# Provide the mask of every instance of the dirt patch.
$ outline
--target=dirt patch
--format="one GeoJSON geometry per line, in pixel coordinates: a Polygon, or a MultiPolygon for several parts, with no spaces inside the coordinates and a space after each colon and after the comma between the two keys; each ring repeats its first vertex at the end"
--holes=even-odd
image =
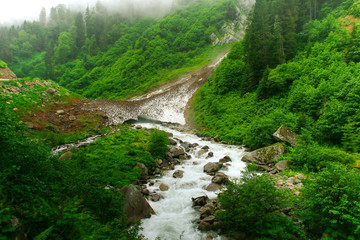
{"type": "Polygon", "coordinates": [[[350,33],[354,31],[355,26],[359,24],[359,18],[352,15],[348,15],[344,17],[338,20],[338,21],[342,26],[344,28],[350,33]]]}
{"type": "Polygon", "coordinates": [[[102,127],[106,125],[107,119],[103,111],[98,110],[94,111],[86,111],[81,109],[81,106],[89,100],[81,99],[67,99],[67,104],[55,104],[49,107],[44,111],[39,111],[35,113],[29,112],[23,121],[29,123],[29,127],[35,130],[40,131],[61,132],[68,133],[76,131],[84,131],[87,127],[95,128],[102,127]]]}

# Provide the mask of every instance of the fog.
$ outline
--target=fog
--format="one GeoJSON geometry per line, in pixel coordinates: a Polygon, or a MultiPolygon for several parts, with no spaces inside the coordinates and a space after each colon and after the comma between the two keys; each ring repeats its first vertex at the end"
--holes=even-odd
{"type": "MultiPolygon", "coordinates": [[[[98,0],[45,0],[47,1],[39,0],[11,0],[1,4],[0,24],[6,25],[20,23],[26,20],[32,21],[33,20],[38,20],[41,9],[45,7],[47,14],[49,15],[51,7],[55,7],[60,4],[64,4],[71,9],[84,10],[88,7],[93,8],[98,0]]],[[[156,17],[164,15],[177,5],[176,3],[182,0],[102,0],[101,2],[106,8],[108,12],[113,12],[113,11],[122,13],[126,15],[147,16],[156,17]]]]}

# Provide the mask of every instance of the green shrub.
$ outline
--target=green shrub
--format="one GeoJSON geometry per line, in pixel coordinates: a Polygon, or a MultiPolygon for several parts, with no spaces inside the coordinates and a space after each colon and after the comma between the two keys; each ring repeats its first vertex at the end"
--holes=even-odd
{"type": "Polygon", "coordinates": [[[163,159],[168,151],[169,140],[168,136],[166,132],[157,130],[156,129],[151,133],[149,145],[149,150],[152,155],[158,158],[159,158],[163,159]]]}
{"type": "Polygon", "coordinates": [[[239,183],[229,183],[226,190],[219,195],[219,200],[222,210],[216,213],[218,219],[221,221],[223,230],[228,234],[232,234],[238,232],[244,233],[250,239],[254,238],[259,239],[288,239],[292,236],[298,239],[302,239],[303,235],[299,227],[295,225],[289,218],[281,214],[279,210],[290,205],[291,201],[285,191],[279,190],[274,186],[274,182],[266,175],[260,176],[250,172],[245,172],[239,183]]]}
{"type": "Polygon", "coordinates": [[[360,174],[356,170],[348,168],[340,164],[332,164],[327,168],[323,169],[320,173],[315,175],[315,179],[308,180],[305,184],[305,187],[302,192],[302,210],[299,214],[307,225],[312,226],[309,230],[319,238],[325,232],[331,237],[327,239],[360,239],[360,206],[359,202],[360,182],[360,174]]]}
{"type": "Polygon", "coordinates": [[[7,68],[7,64],[0,59],[0,68],[7,68]]]}

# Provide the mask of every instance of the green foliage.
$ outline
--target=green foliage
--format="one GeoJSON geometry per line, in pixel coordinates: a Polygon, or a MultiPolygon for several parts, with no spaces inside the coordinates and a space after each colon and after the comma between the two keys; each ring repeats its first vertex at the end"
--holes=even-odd
{"type": "Polygon", "coordinates": [[[74,153],[72,160],[61,160],[51,155],[49,149],[39,141],[32,141],[27,137],[28,131],[23,126],[18,124],[13,112],[4,101],[0,101],[0,109],[2,113],[0,117],[0,220],[0,237],[5,239],[14,238],[17,233],[8,220],[13,216],[17,218],[28,238],[35,239],[138,239],[138,227],[128,229],[127,219],[123,212],[123,199],[116,188],[132,182],[139,176],[139,170],[133,166],[137,162],[143,162],[150,168],[155,165],[153,157],[147,149],[150,137],[150,133],[123,129],[120,133],[107,136],[107,141],[102,140],[74,153]]]}
{"type": "Polygon", "coordinates": [[[0,60],[0,68],[7,68],[7,65],[4,61],[0,60]]]}
{"type": "Polygon", "coordinates": [[[287,149],[290,151],[284,155],[283,159],[290,159],[292,163],[292,168],[299,170],[303,169],[309,171],[318,171],[323,168],[324,168],[330,163],[340,163],[348,166],[352,166],[355,162],[357,156],[344,151],[335,147],[325,147],[321,146],[316,142],[314,141],[309,132],[305,131],[302,135],[298,136],[299,140],[297,146],[287,149]]]}
{"type": "Polygon", "coordinates": [[[156,157],[161,159],[165,158],[165,156],[169,149],[167,145],[169,145],[169,137],[167,133],[166,132],[160,131],[155,129],[151,134],[150,139],[149,146],[149,150],[152,155],[156,157]]]}
{"type": "Polygon", "coordinates": [[[314,176],[314,179],[306,182],[304,190],[302,192],[302,210],[300,214],[307,224],[314,224],[316,227],[312,229],[314,235],[320,237],[324,232],[328,234],[329,238],[327,239],[358,239],[360,235],[360,221],[359,223],[360,215],[359,197],[360,187],[360,174],[355,170],[351,169],[339,164],[332,164],[319,173],[314,176]]]}
{"type": "Polygon", "coordinates": [[[242,177],[238,183],[229,183],[226,190],[219,195],[219,200],[223,210],[217,212],[217,217],[221,222],[224,231],[229,234],[240,232],[246,234],[246,238],[267,239],[286,239],[295,238],[300,239],[304,237],[303,233],[301,232],[300,227],[295,225],[290,219],[279,212],[280,209],[290,206],[291,202],[290,196],[284,191],[276,189],[272,180],[266,175],[258,175],[252,172],[244,172],[242,177]]]}

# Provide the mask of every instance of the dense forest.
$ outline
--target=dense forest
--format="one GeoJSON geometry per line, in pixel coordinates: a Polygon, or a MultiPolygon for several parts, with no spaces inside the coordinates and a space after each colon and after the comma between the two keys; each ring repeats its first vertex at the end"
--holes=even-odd
{"type": "MultiPolygon", "coordinates": [[[[243,144],[254,150],[275,143],[272,134],[283,124],[297,132],[300,140],[296,146],[289,147],[287,152],[280,160],[291,160],[291,170],[288,174],[298,171],[305,173],[313,179],[307,184],[299,203],[295,203],[297,213],[305,224],[309,237],[316,239],[320,238],[333,239],[359,239],[359,211],[358,194],[359,174],[357,170],[351,170],[359,159],[359,135],[360,123],[359,119],[360,85],[359,78],[359,6],[357,1],[346,1],[258,0],[250,16],[249,23],[244,40],[234,44],[230,52],[210,79],[197,93],[193,102],[193,119],[204,134],[212,136],[219,135],[222,140],[243,144]]],[[[250,227],[249,219],[239,215],[254,214],[266,214],[268,227],[255,229],[252,225],[264,226],[260,219],[255,219],[251,226],[255,232],[248,233],[256,238],[272,236],[271,239],[287,239],[291,236],[302,238],[294,226],[289,227],[287,220],[276,214],[276,210],[268,208],[257,200],[259,186],[268,189],[267,201],[285,197],[267,185],[267,180],[248,177],[241,181],[246,184],[232,186],[222,198],[222,203],[228,206],[229,211],[222,216],[225,220],[236,219],[237,223],[227,229],[229,233],[250,227]],[[250,197],[259,208],[241,207],[250,202],[250,197]],[[255,189],[252,195],[246,192],[249,188],[255,189]],[[257,209],[264,207],[268,212],[264,213],[257,209]],[[238,196],[246,193],[247,199],[238,196]]]]}
{"type": "Polygon", "coordinates": [[[63,5],[52,8],[48,16],[44,8],[40,13],[39,21],[25,22],[19,26],[0,26],[0,68],[10,67],[23,80],[0,82],[0,239],[144,239],[139,233],[139,224],[129,227],[123,208],[124,200],[118,189],[129,184],[137,184],[143,171],[137,165],[142,164],[153,171],[157,159],[164,159],[168,149],[168,134],[163,131],[130,129],[126,124],[114,128],[100,124],[105,118],[97,113],[76,116],[70,123],[78,125],[76,132],[63,131],[54,124],[37,119],[36,127],[27,125],[29,118],[51,111],[54,116],[57,109],[90,98],[121,99],[144,93],[162,83],[204,66],[214,55],[231,46],[213,46],[210,37],[213,33],[220,38],[224,33],[224,26],[246,13],[248,17],[247,29],[243,40],[233,44],[229,53],[212,75],[207,83],[200,88],[192,100],[189,118],[201,134],[236,144],[245,144],[251,151],[276,143],[272,135],[283,124],[297,133],[297,144],[290,146],[280,160],[287,160],[292,164],[279,177],[300,175],[304,178],[300,196],[276,186],[272,175],[258,174],[259,168],[250,163],[238,182],[229,182],[218,197],[221,209],[214,214],[221,223],[221,233],[235,239],[360,239],[360,173],[360,80],[360,3],[354,0],[257,0],[250,13],[237,7],[237,0],[210,0],[188,1],[184,0],[171,7],[165,15],[141,16],[129,5],[126,14],[110,10],[100,2],[82,11],[70,9],[63,5]],[[51,148],[57,145],[74,141],[95,134],[109,134],[84,148],[70,151],[71,160],[51,153],[51,148]],[[52,79],[43,82],[37,79],[52,79]]]}
{"type": "Polygon", "coordinates": [[[87,8],[85,13],[70,9],[63,5],[59,5],[51,9],[48,17],[44,8],[40,14],[39,21],[25,22],[20,26],[0,27],[0,56],[19,77],[37,77],[41,79],[52,79],[71,90],[90,98],[121,98],[136,94],[144,93],[161,82],[172,79],[181,73],[188,71],[206,63],[209,52],[213,51],[210,36],[213,33],[219,36],[223,34],[222,26],[226,23],[233,21],[237,16],[236,1],[213,1],[196,1],[186,4],[187,1],[178,1],[171,13],[160,19],[137,15],[135,11],[130,11],[134,6],[129,6],[129,14],[118,13],[111,11],[99,1],[94,8],[87,8]]]}

